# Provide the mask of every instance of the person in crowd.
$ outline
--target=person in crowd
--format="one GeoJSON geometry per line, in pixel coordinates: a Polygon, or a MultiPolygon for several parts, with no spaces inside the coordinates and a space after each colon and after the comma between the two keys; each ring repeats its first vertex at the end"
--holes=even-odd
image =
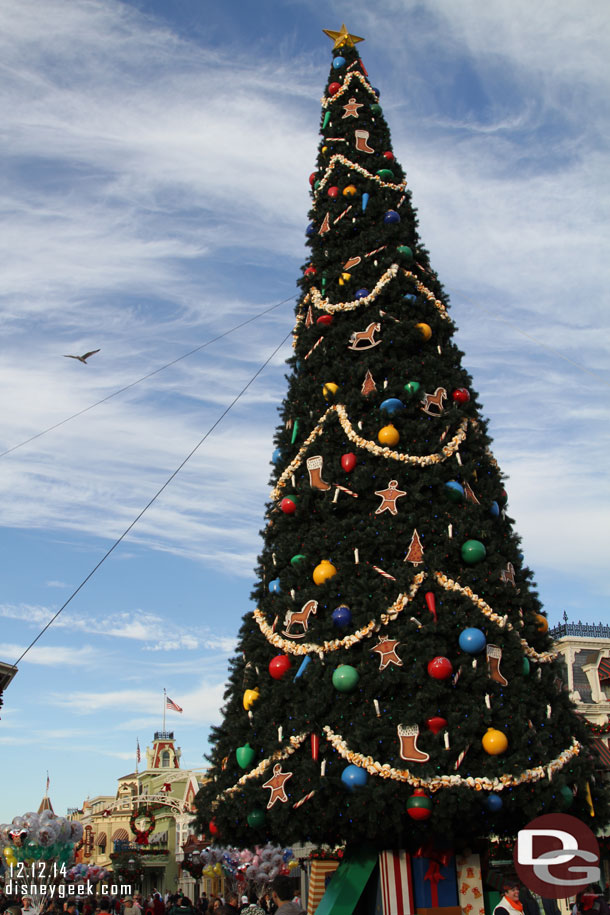
{"type": "MultiPolygon", "coordinates": [[[[206,915],[209,905],[209,901],[206,892],[202,892],[202,893],[197,906],[200,915],[206,915]]],[[[163,915],[163,913],[155,913],[155,915],[163,915]]]]}
{"type": "Polygon", "coordinates": [[[240,904],[239,901],[239,896],[234,892],[230,892],[225,903],[225,907],[228,911],[227,910],[227,915],[239,915],[240,904]]]}
{"type": "Polygon", "coordinates": [[[241,902],[245,902],[240,910],[240,915],[267,915],[266,911],[262,906],[258,904],[257,899],[255,894],[251,892],[249,897],[244,895],[241,902]]]}
{"type": "Polygon", "coordinates": [[[141,915],[141,910],[134,905],[134,901],[132,897],[128,896],[123,901],[123,906],[122,915],[141,915]]]}
{"type": "Polygon", "coordinates": [[[110,900],[107,896],[103,896],[100,900],[100,905],[98,915],[111,915],[111,904],[110,900]]]}
{"type": "Polygon", "coordinates": [[[153,915],[165,915],[166,907],[162,897],[159,892],[155,892],[153,896],[152,905],[153,911],[153,915]]]}
{"type": "Polygon", "coordinates": [[[23,895],[21,902],[21,913],[27,913],[28,909],[30,909],[32,902],[31,897],[27,895],[23,895]]]}
{"type": "Polygon", "coordinates": [[[520,884],[516,879],[508,878],[503,885],[503,895],[500,901],[493,910],[493,915],[517,915],[524,912],[524,907],[520,899],[520,884]]]}
{"type": "Polygon", "coordinates": [[[271,897],[277,908],[277,915],[303,915],[303,911],[300,905],[295,904],[292,900],[294,893],[294,881],[289,877],[282,875],[277,875],[271,883],[271,897]]]}

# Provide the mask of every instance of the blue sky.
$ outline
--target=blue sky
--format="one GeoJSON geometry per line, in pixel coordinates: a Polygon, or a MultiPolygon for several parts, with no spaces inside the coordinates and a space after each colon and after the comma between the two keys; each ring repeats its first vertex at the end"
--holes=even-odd
{"type": "MultiPolygon", "coordinates": [[[[1,260],[0,299],[2,420],[0,451],[14,446],[296,292],[309,205],[308,182],[318,143],[319,103],[332,55],[323,28],[347,28],[366,39],[360,49],[391,129],[395,154],[408,173],[424,242],[451,299],[461,347],[490,423],[495,455],[508,476],[509,505],[550,619],[608,620],[608,401],[610,336],[608,332],[608,14],[603,0],[526,2],[501,0],[337,2],[236,2],[76,0],[6,0],[0,7],[1,260]],[[102,348],[86,367],[62,356],[102,348]]],[[[203,766],[209,725],[218,719],[227,662],[249,597],[263,519],[277,406],[282,397],[288,344],[22,663],[6,695],[0,728],[0,773],[6,787],[0,798],[0,823],[37,806],[49,769],[53,802],[60,813],[99,793],[114,793],[116,778],[133,768],[136,737],[143,748],[161,724],[163,686],[185,711],[169,717],[187,766],[203,766]]],[[[84,578],[293,326],[291,302],[0,460],[0,659],[12,662],[84,578]]]]}

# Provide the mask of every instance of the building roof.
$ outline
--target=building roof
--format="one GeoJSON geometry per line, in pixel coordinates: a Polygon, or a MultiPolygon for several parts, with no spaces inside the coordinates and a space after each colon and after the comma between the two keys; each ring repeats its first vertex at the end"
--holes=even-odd
{"type": "Polygon", "coordinates": [[[46,793],[41,801],[40,805],[38,809],[38,814],[42,813],[43,811],[48,810],[54,813],[53,807],[50,799],[46,793]]]}

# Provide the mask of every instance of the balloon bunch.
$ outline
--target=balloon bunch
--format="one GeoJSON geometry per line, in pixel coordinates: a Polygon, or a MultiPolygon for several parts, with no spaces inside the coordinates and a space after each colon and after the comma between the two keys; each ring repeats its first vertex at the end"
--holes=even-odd
{"type": "Polygon", "coordinates": [[[65,877],[66,881],[71,882],[83,882],[88,881],[94,884],[109,877],[111,872],[97,865],[89,865],[82,863],[77,863],[67,870],[65,877]]]}
{"type": "Polygon", "coordinates": [[[70,859],[74,844],[82,840],[83,828],[79,822],[73,822],[57,816],[49,810],[45,810],[40,814],[29,812],[22,816],[14,817],[11,824],[0,824],[0,846],[3,846],[3,856],[8,867],[19,862],[25,862],[57,860],[61,864],[66,864],[70,859]]]}
{"type": "Polygon", "coordinates": [[[279,874],[286,875],[299,865],[291,849],[278,847],[268,843],[264,846],[256,846],[254,850],[245,849],[241,850],[233,847],[210,847],[202,850],[199,854],[199,861],[202,867],[202,874],[209,877],[222,875],[236,884],[261,887],[267,884],[279,874]]]}

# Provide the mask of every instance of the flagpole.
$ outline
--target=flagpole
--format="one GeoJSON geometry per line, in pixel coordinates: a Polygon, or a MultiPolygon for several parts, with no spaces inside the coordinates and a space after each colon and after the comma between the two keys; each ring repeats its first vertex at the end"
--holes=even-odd
{"type": "Polygon", "coordinates": [[[165,732],[165,728],[166,708],[167,701],[166,703],[166,690],[164,687],[163,694],[163,732],[165,732]]]}
{"type": "Polygon", "coordinates": [[[139,806],[139,772],[138,768],[139,764],[139,738],[137,738],[136,763],[136,772],[135,770],[136,778],[136,811],[139,806]]]}

